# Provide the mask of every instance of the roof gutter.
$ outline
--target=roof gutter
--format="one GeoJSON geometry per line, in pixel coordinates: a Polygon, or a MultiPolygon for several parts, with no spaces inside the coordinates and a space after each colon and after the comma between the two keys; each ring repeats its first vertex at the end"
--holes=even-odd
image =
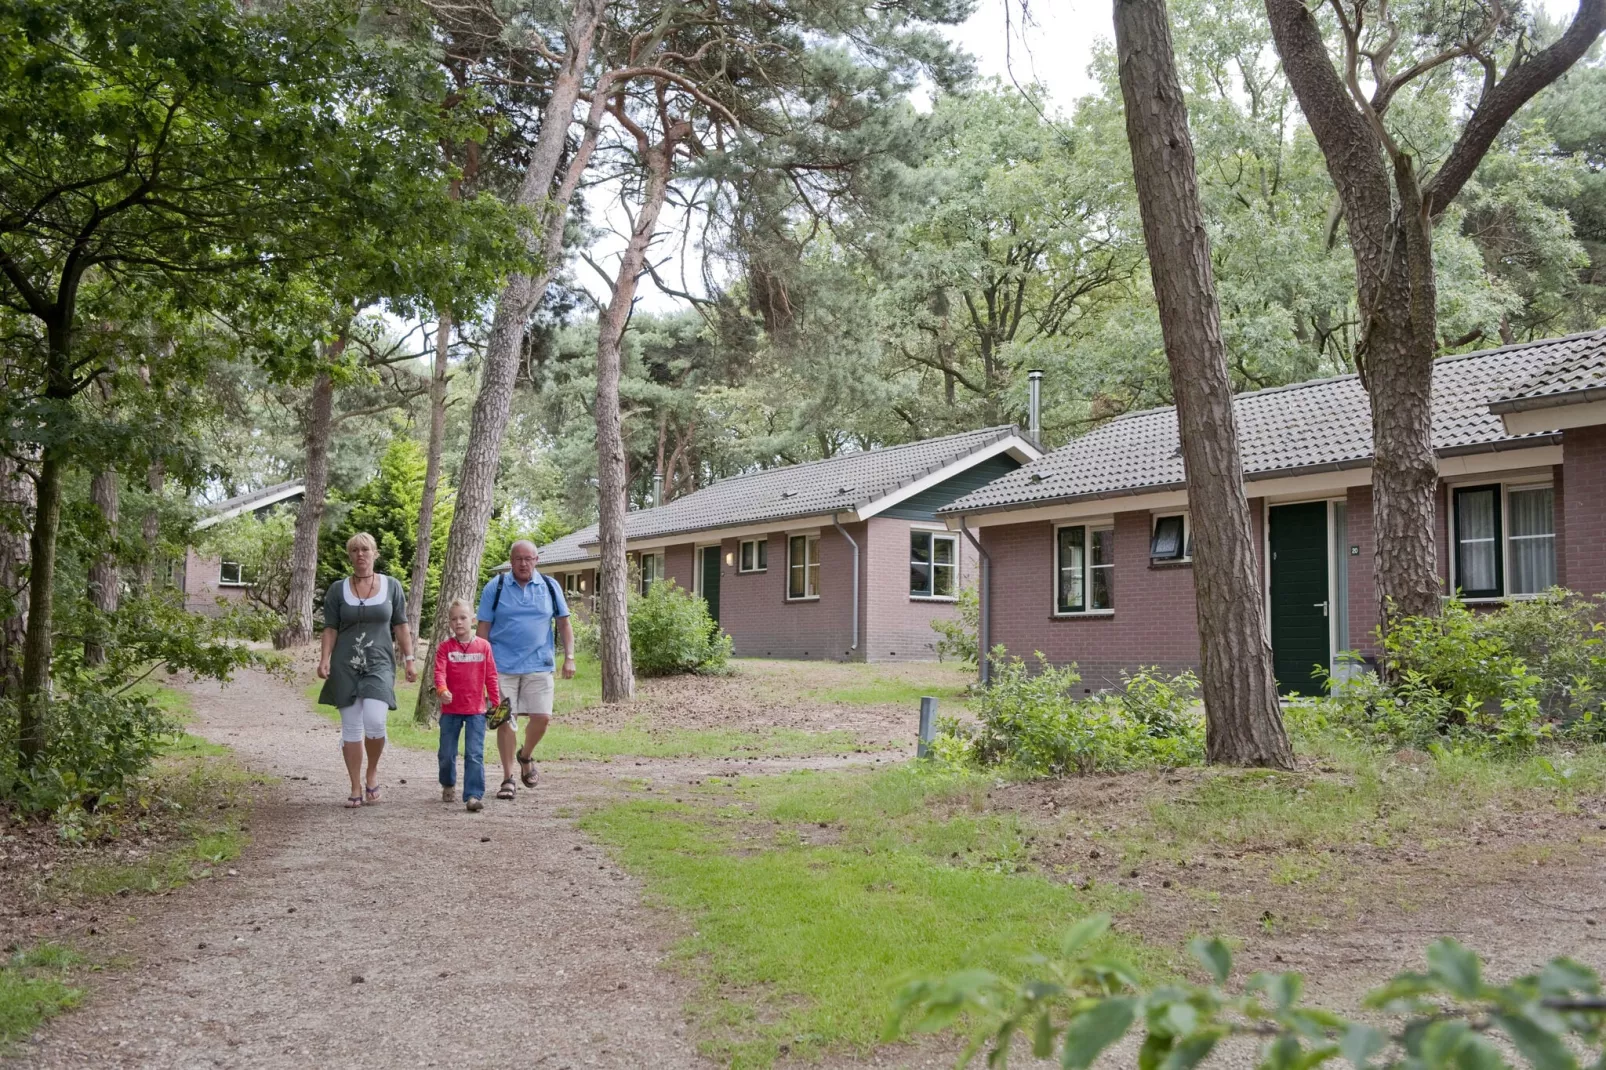
{"type": "Polygon", "coordinates": [[[988,686],[990,679],[990,621],[991,593],[990,589],[991,567],[990,556],[967,525],[967,516],[961,515],[959,519],[961,532],[977,551],[980,559],[979,617],[979,682],[984,687],[988,686]]]}
{"type": "Polygon", "coordinates": [[[860,555],[860,547],[838,520],[837,514],[832,514],[832,523],[838,533],[847,540],[852,548],[853,559],[852,640],[849,651],[857,651],[859,647],[860,589],[861,582],[860,555]]]}
{"type": "MultiPolygon", "coordinates": [[[[937,515],[966,517],[975,514],[990,514],[1088,501],[1109,500],[1175,491],[1186,490],[1186,481],[1180,481],[1076,495],[1036,499],[1009,505],[990,507],[971,507],[961,510],[946,507],[937,511],[937,515]]],[[[1504,452],[1560,444],[1562,440],[1560,433],[1551,432],[1492,442],[1446,448],[1435,451],[1436,457],[1453,457],[1504,452]]],[[[1322,474],[1371,467],[1375,458],[1370,456],[1297,467],[1271,470],[1245,475],[1244,482],[1248,484],[1263,480],[1322,474]]]]}
{"type": "Polygon", "coordinates": [[[1497,415],[1606,400],[1606,386],[1541,395],[1532,395],[1493,402],[1487,407],[1491,413],[1497,415]]]}

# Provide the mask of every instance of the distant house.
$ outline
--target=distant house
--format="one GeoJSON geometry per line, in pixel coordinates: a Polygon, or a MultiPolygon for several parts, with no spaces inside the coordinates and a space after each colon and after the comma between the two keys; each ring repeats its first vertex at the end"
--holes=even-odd
{"type": "MultiPolygon", "coordinates": [[[[205,614],[218,614],[225,604],[244,601],[252,580],[239,563],[206,556],[190,545],[186,551],[181,574],[172,576],[174,585],[183,589],[186,609],[205,614]]],[[[288,481],[226,500],[210,507],[194,529],[201,531],[248,513],[260,514],[278,505],[299,502],[305,494],[304,482],[288,481]]]]}
{"type": "MultiPolygon", "coordinates": [[[[958,590],[973,579],[976,555],[936,517],[937,508],[1041,456],[1041,451],[1012,426],[1001,426],[723,479],[658,507],[631,512],[626,519],[627,555],[643,589],[664,577],[703,597],[741,656],[883,661],[932,659],[935,655],[934,618],[953,616],[958,590]]],[[[570,601],[587,608],[595,602],[598,556],[597,531],[595,524],[540,548],[540,569],[563,583],[570,601]]]]}
{"type": "MultiPolygon", "coordinates": [[[[1077,663],[1089,688],[1117,683],[1121,670],[1143,665],[1196,669],[1199,653],[1187,495],[1174,408],[1128,414],[940,509],[951,528],[975,531],[990,560],[990,590],[983,593],[988,640],[1024,657],[1041,650],[1054,663],[1077,663]]],[[[1441,358],[1436,364],[1432,399],[1433,441],[1439,464],[1437,560],[1443,587],[1479,604],[1524,598],[1558,584],[1588,593],[1606,591],[1606,543],[1600,536],[1606,497],[1606,331],[1441,358]]],[[[1333,668],[1335,651],[1376,652],[1373,634],[1379,620],[1374,589],[1370,418],[1367,398],[1355,375],[1238,395],[1235,406],[1277,677],[1284,692],[1315,694],[1321,685],[1313,667],[1333,668]]]]}

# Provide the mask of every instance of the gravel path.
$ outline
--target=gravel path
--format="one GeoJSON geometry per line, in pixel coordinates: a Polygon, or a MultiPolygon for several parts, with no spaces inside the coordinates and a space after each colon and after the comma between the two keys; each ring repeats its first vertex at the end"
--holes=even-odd
{"type": "Polygon", "coordinates": [[[238,876],[184,890],[111,937],[138,967],[106,972],[86,1008],[50,1023],[22,1053],[20,1063],[33,1066],[243,1067],[536,1066],[544,1068],[705,1066],[685,1035],[687,982],[657,967],[673,935],[641,905],[640,887],[553,810],[596,789],[582,771],[553,770],[538,790],[511,803],[490,798],[479,816],[440,802],[432,755],[391,746],[381,763],[384,803],[352,810],[340,808],[347,789],[334,726],[311,713],[296,690],[267,676],[247,673],[226,689],[195,685],[196,733],[229,746],[250,767],[288,778],[252,817],[253,844],[233,866],[238,876]]]}

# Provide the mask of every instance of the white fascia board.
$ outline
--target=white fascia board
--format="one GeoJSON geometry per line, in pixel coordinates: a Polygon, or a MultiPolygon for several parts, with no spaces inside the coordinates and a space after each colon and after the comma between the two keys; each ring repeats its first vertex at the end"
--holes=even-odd
{"type": "Polygon", "coordinates": [[[991,458],[1007,453],[1023,464],[1038,459],[1043,453],[1022,436],[1010,435],[963,457],[928,475],[859,508],[857,514],[860,519],[868,519],[991,458]]]}
{"type": "Polygon", "coordinates": [[[243,504],[205,518],[195,525],[195,530],[203,530],[250,512],[270,507],[305,492],[305,485],[295,485],[255,501],[243,504]]]}
{"type": "MultiPolygon", "coordinates": [[[[833,514],[825,513],[783,518],[764,522],[738,526],[701,529],[676,534],[645,536],[627,541],[626,551],[648,550],[653,551],[672,546],[722,543],[726,540],[761,537],[809,528],[828,528],[832,526],[833,514]]],[[[862,517],[850,509],[833,515],[844,524],[857,522],[862,517]]]]}
{"type": "MultiPolygon", "coordinates": [[[[967,523],[972,529],[1044,521],[1071,521],[1123,512],[1142,511],[1157,512],[1187,509],[1187,493],[1179,490],[1091,499],[1013,510],[970,514],[967,523]]],[[[1246,480],[1245,496],[1273,501],[1292,501],[1341,496],[1348,488],[1371,485],[1372,472],[1369,465],[1332,471],[1246,480]]],[[[1464,476],[1546,468],[1563,462],[1563,447],[1548,445],[1442,457],[1438,462],[1440,479],[1457,479],[1464,476]]],[[[951,515],[944,518],[950,529],[959,530],[960,517],[951,515]]]]}
{"type": "Polygon", "coordinates": [[[1553,406],[1506,413],[1501,416],[1508,434],[1519,435],[1606,424],[1606,401],[1597,400],[1578,404],[1553,406]]]}

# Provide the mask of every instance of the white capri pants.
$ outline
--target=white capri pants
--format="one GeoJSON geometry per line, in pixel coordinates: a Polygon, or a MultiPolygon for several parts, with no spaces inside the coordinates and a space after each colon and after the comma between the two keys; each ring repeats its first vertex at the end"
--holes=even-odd
{"type": "Polygon", "coordinates": [[[386,738],[386,725],[389,705],[381,699],[359,699],[350,706],[339,708],[341,723],[341,738],[343,743],[361,742],[364,738],[381,739],[386,738]]]}

